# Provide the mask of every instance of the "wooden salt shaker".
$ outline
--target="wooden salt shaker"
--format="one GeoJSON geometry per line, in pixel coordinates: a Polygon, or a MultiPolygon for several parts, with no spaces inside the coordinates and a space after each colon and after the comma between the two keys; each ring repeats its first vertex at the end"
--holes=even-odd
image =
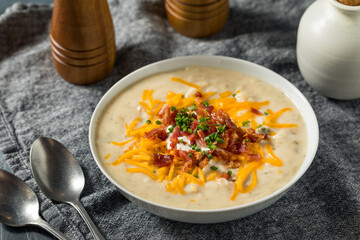
{"type": "Polygon", "coordinates": [[[165,7],[168,19],[173,28],[178,32],[185,36],[198,38],[202,37],[206,37],[214,34],[220,31],[223,27],[225,25],[228,14],[229,5],[228,0],[165,0],[165,7]]]}
{"type": "Polygon", "coordinates": [[[51,51],[53,62],[57,71],[62,78],[74,84],[90,84],[104,79],[112,70],[115,60],[116,53],[114,27],[108,5],[107,0],[54,0],[54,5],[50,33],[51,51]]]}

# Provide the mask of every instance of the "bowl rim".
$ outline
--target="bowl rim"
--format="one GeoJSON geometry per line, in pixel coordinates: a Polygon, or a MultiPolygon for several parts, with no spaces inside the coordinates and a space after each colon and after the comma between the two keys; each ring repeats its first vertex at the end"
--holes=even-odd
{"type": "Polygon", "coordinates": [[[279,195],[281,196],[295,184],[304,174],[310,166],[314,159],[318,148],[319,140],[319,129],[317,119],[314,111],[310,104],[302,93],[289,81],[280,75],[269,69],[257,64],[244,60],[230,57],[209,55],[193,55],[191,56],[186,56],[170,58],[149,64],[138,69],[125,76],[112,86],[102,97],[98,103],[92,115],[89,128],[89,142],[92,155],[97,165],[108,180],[123,192],[138,200],[153,206],[173,211],[178,211],[188,213],[213,213],[226,212],[248,208],[265,202],[279,195]],[[96,155],[95,139],[96,119],[102,112],[113,98],[115,98],[118,94],[129,86],[148,76],[163,72],[174,70],[193,65],[201,66],[216,67],[231,70],[233,69],[219,65],[215,66],[224,62],[232,62],[243,66],[257,69],[261,72],[269,74],[280,82],[278,85],[268,82],[268,79],[262,79],[252,74],[241,71],[238,71],[248,75],[253,76],[272,85],[280,90],[295,104],[305,120],[304,111],[306,111],[306,117],[312,119],[309,123],[305,122],[307,132],[308,148],[303,162],[298,170],[291,180],[282,187],[269,195],[251,202],[236,206],[212,209],[190,209],[168,206],[145,199],[131,192],[117,182],[109,175],[96,155]],[[287,92],[280,88],[280,85],[287,88],[304,105],[300,108],[290,97],[287,92]],[[167,67],[167,69],[161,69],[162,65],[180,62],[189,62],[193,61],[199,64],[182,64],[182,66],[167,67]],[[142,73],[153,69],[154,73],[146,74],[142,73]],[[308,131],[311,123],[311,132],[308,131]],[[312,138],[308,137],[311,133],[312,138]]]}

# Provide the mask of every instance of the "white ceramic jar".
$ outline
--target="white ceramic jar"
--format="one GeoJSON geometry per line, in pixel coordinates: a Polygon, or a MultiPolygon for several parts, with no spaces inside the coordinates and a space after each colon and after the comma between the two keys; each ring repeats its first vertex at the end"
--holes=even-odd
{"type": "Polygon", "coordinates": [[[315,89],[324,95],[332,98],[345,100],[360,98],[360,6],[349,6],[341,3],[335,0],[317,0],[307,9],[302,18],[299,25],[297,40],[297,60],[301,73],[306,81],[315,89]]]}

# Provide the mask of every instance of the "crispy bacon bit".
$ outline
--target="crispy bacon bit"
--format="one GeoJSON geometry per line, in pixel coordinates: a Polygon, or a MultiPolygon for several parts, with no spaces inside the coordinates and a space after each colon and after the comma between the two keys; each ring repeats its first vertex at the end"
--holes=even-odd
{"type": "Polygon", "coordinates": [[[254,108],[251,108],[251,112],[257,115],[263,115],[260,111],[254,108]]]}
{"type": "MultiPolygon", "coordinates": [[[[241,133],[242,131],[241,129],[237,127],[237,126],[232,120],[226,112],[221,109],[220,110],[216,112],[218,113],[213,113],[212,116],[216,121],[217,124],[222,124],[220,125],[226,124],[227,128],[236,130],[237,132],[241,133]]],[[[240,136],[244,134],[239,134],[240,136]]]]}
{"type": "Polygon", "coordinates": [[[213,112],[214,108],[214,106],[210,106],[212,105],[205,107],[203,103],[203,102],[199,104],[199,108],[197,109],[204,109],[206,111],[204,115],[208,115],[209,113],[211,114],[213,112]]]}
{"type": "Polygon", "coordinates": [[[200,136],[193,134],[188,135],[187,137],[190,141],[191,145],[195,144],[196,139],[200,138],[198,137],[200,136]]]}
{"type": "Polygon", "coordinates": [[[229,152],[225,150],[218,150],[219,153],[222,159],[226,160],[230,160],[232,158],[230,157],[234,155],[229,152]]]}
{"type": "Polygon", "coordinates": [[[217,157],[220,158],[221,156],[217,150],[214,150],[212,153],[212,155],[217,157]]]}
{"type": "Polygon", "coordinates": [[[202,139],[206,137],[206,134],[200,129],[199,131],[198,129],[198,133],[199,135],[202,139]]]}
{"type": "Polygon", "coordinates": [[[172,134],[169,139],[170,139],[170,141],[176,140],[180,137],[181,137],[180,129],[179,126],[176,126],[174,129],[172,134]]]}
{"type": "Polygon", "coordinates": [[[231,169],[232,168],[239,168],[241,166],[241,162],[239,161],[231,161],[227,163],[226,166],[226,167],[231,169]]]}
{"type": "Polygon", "coordinates": [[[190,127],[192,130],[195,130],[196,128],[199,124],[200,123],[196,120],[193,120],[190,127]]]}
{"type": "Polygon", "coordinates": [[[202,97],[203,96],[198,90],[195,94],[195,97],[202,97]]]}
{"type": "Polygon", "coordinates": [[[247,136],[250,141],[250,142],[255,143],[253,142],[257,142],[257,140],[256,136],[252,135],[253,134],[248,134],[247,136]]]}
{"type": "Polygon", "coordinates": [[[205,108],[207,112],[211,114],[214,109],[214,106],[210,106],[205,108]]]}
{"type": "Polygon", "coordinates": [[[173,161],[174,157],[173,155],[165,155],[154,153],[153,156],[153,163],[155,166],[162,167],[166,167],[171,165],[173,161]]]}
{"type": "Polygon", "coordinates": [[[233,129],[237,129],[238,128],[236,124],[230,119],[225,119],[226,126],[229,128],[233,129]]]}
{"type": "Polygon", "coordinates": [[[167,139],[167,135],[165,129],[161,127],[160,128],[156,128],[150,131],[145,133],[145,137],[151,140],[155,140],[156,138],[156,137],[163,141],[167,139]]]}
{"type": "Polygon", "coordinates": [[[229,129],[226,134],[228,134],[228,138],[229,138],[228,142],[227,147],[226,149],[230,152],[235,153],[233,154],[237,154],[241,151],[239,151],[239,146],[238,146],[241,141],[241,140],[238,135],[234,129],[229,129]]]}
{"type": "Polygon", "coordinates": [[[177,140],[173,140],[175,141],[171,141],[170,146],[171,149],[174,149],[175,148],[177,144],[177,140]]]}
{"type": "Polygon", "coordinates": [[[202,138],[198,139],[198,142],[200,146],[207,147],[207,143],[202,139],[200,139],[202,138]]]}
{"type": "Polygon", "coordinates": [[[208,114],[204,108],[201,108],[202,104],[199,105],[200,107],[196,109],[196,114],[198,119],[200,119],[202,117],[206,117],[208,114]]]}
{"type": "Polygon", "coordinates": [[[246,144],[243,144],[241,143],[238,148],[238,151],[241,153],[248,153],[248,149],[246,144]]]}
{"type": "Polygon", "coordinates": [[[230,178],[230,177],[226,172],[222,172],[221,175],[221,177],[226,179],[227,180],[231,179],[230,178]]]}
{"type": "Polygon", "coordinates": [[[157,136],[160,140],[165,141],[167,138],[167,134],[165,130],[160,131],[157,135],[157,136]]]}
{"type": "Polygon", "coordinates": [[[245,135],[244,134],[244,138],[246,137],[248,138],[250,142],[255,143],[255,142],[259,142],[266,137],[265,134],[260,134],[254,133],[256,132],[252,129],[247,129],[247,131],[245,135]]]}
{"type": "Polygon", "coordinates": [[[175,119],[178,112],[178,110],[174,110],[176,111],[172,111],[170,114],[169,119],[169,124],[171,125],[175,125],[176,123],[175,119]]]}
{"type": "Polygon", "coordinates": [[[180,156],[179,152],[181,151],[176,149],[174,152],[174,154],[176,157],[180,157],[180,156]]]}
{"type": "Polygon", "coordinates": [[[209,128],[210,129],[206,132],[209,134],[214,133],[212,132],[217,132],[217,130],[215,126],[216,125],[210,125],[209,128]]]}
{"type": "Polygon", "coordinates": [[[223,143],[219,143],[218,142],[217,147],[221,148],[226,149],[228,144],[229,138],[227,133],[223,134],[222,133],[221,137],[224,142],[223,143]]]}
{"type": "Polygon", "coordinates": [[[164,104],[158,114],[158,116],[163,120],[161,121],[165,124],[168,124],[170,121],[170,106],[166,104],[164,104]]]}
{"type": "Polygon", "coordinates": [[[186,172],[187,168],[192,166],[192,161],[188,161],[184,163],[186,164],[183,165],[182,171],[186,172]]]}
{"type": "Polygon", "coordinates": [[[191,157],[189,156],[187,151],[179,150],[179,155],[185,162],[192,161],[191,157]]]}

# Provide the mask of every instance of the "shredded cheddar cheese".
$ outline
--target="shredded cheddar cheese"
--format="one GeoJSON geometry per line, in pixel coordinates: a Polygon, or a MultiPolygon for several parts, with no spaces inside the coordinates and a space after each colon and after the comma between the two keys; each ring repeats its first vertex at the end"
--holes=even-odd
{"type": "MultiPolygon", "coordinates": [[[[264,148],[258,143],[264,139],[268,139],[276,134],[275,132],[260,134],[255,133],[260,126],[264,125],[270,128],[290,128],[297,127],[297,124],[285,123],[278,123],[278,118],[291,109],[285,108],[275,112],[267,108],[266,116],[258,110],[269,105],[270,101],[256,102],[249,101],[239,102],[234,96],[241,91],[234,93],[227,91],[218,94],[214,92],[203,92],[199,86],[174,76],[171,80],[199,90],[197,96],[190,96],[186,97],[181,93],[168,92],[164,101],[153,98],[154,90],[144,90],[139,104],[147,114],[149,120],[138,118],[134,119],[130,124],[126,124],[126,135],[129,139],[119,142],[114,141],[110,143],[122,147],[129,144],[128,149],[111,164],[115,165],[124,164],[134,166],[126,169],[127,172],[144,174],[159,183],[164,184],[166,191],[176,194],[186,194],[184,187],[189,184],[204,186],[206,182],[213,181],[223,177],[230,180],[234,180],[234,189],[230,199],[235,200],[238,194],[250,192],[257,186],[257,171],[262,169],[264,164],[269,164],[275,167],[283,166],[282,160],[276,156],[269,142],[264,148]],[[210,159],[220,163],[224,161],[224,156],[212,156],[216,153],[213,150],[229,143],[229,140],[220,138],[227,131],[236,133],[244,132],[244,136],[238,136],[242,144],[247,150],[242,152],[230,154],[226,159],[228,165],[238,169],[237,175],[233,177],[231,171],[221,172],[214,166],[210,172],[205,174],[204,167],[208,164],[210,159]],[[195,129],[190,128],[189,118],[196,115],[194,111],[198,108],[208,109],[213,108],[218,113],[225,112],[237,127],[237,132],[225,125],[218,124],[213,126],[213,133],[203,136],[204,132],[209,131],[209,126],[205,123],[211,120],[211,117],[197,118],[198,124],[195,129]],[[200,138],[208,145],[207,152],[202,151],[199,146],[193,145],[191,151],[180,154],[179,150],[169,146],[168,139],[175,127],[179,127],[182,131],[195,138],[200,138]],[[163,126],[162,119],[158,116],[173,113],[177,113],[175,118],[176,122],[175,126],[170,124],[163,126]],[[255,120],[258,115],[264,115],[264,122],[259,125],[255,120]],[[193,164],[189,159],[193,160],[194,156],[204,161],[200,164],[193,164]],[[159,157],[160,165],[155,160],[155,156],[159,157]],[[168,131],[163,137],[166,126],[168,131]],[[142,126],[138,126],[141,122],[145,122],[142,126]]],[[[110,154],[104,158],[110,158],[110,154]]]]}
{"type": "Polygon", "coordinates": [[[184,84],[191,87],[195,88],[199,91],[201,91],[200,86],[197,85],[186,81],[180,78],[174,77],[170,80],[174,81],[184,84]]]}

